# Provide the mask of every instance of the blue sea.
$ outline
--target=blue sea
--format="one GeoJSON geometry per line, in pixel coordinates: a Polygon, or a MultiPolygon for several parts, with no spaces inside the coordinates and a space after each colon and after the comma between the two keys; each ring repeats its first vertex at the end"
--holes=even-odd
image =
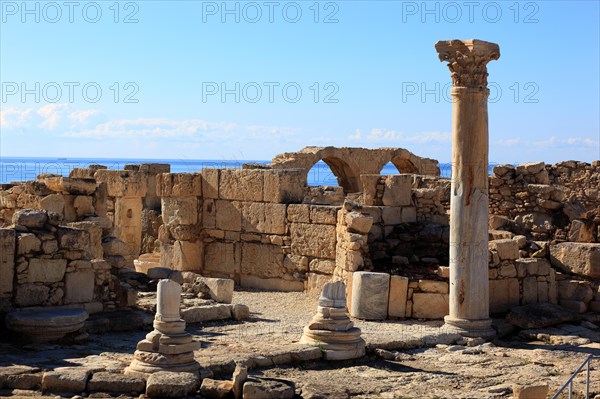
{"type": "MultiPolygon", "coordinates": [[[[56,174],[67,176],[73,168],[86,168],[90,165],[96,164],[103,165],[112,170],[122,170],[125,165],[147,163],[166,163],[171,165],[171,172],[175,173],[188,172],[198,172],[205,168],[241,168],[244,163],[256,163],[267,164],[271,161],[263,160],[188,160],[166,159],[135,159],[77,158],[44,158],[22,157],[1,157],[0,162],[0,183],[6,183],[30,180],[34,180],[39,174],[56,174]]],[[[330,185],[334,186],[338,185],[336,178],[326,164],[320,160],[310,171],[307,179],[310,186],[330,185]]],[[[393,164],[389,163],[380,172],[385,175],[396,174],[399,172],[393,164]]],[[[450,177],[450,164],[440,164],[443,177],[450,177]]]]}

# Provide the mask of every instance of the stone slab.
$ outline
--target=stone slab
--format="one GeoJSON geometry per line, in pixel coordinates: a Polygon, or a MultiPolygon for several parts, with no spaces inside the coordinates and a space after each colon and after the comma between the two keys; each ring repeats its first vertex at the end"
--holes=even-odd
{"type": "Polygon", "coordinates": [[[406,311],[406,305],[408,289],[408,278],[401,276],[391,276],[390,281],[390,285],[388,309],[388,316],[393,317],[404,318],[406,311]]]}
{"type": "Polygon", "coordinates": [[[576,320],[577,315],[557,305],[545,303],[546,304],[531,304],[513,308],[507,316],[507,320],[512,324],[516,326],[524,329],[543,328],[571,321],[576,320]]]}
{"type": "Polygon", "coordinates": [[[386,273],[362,272],[356,272],[353,274],[352,295],[351,316],[354,317],[367,320],[385,320],[387,317],[390,281],[390,275],[386,273]]]}

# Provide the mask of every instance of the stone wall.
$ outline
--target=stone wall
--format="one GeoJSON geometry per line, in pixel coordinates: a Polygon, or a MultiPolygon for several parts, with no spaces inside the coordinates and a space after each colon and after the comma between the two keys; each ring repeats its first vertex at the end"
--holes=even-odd
{"type": "Polygon", "coordinates": [[[580,162],[568,161],[550,165],[539,163],[528,163],[516,167],[511,165],[499,165],[493,168],[493,173],[490,177],[490,214],[497,216],[490,219],[490,227],[494,229],[500,228],[531,236],[537,240],[552,240],[580,242],[598,242],[598,231],[600,224],[600,160],[590,164],[580,162]]]}
{"type": "MultiPolygon", "coordinates": [[[[15,212],[12,220],[14,227],[0,229],[0,236],[2,240],[2,254],[0,268],[2,279],[0,286],[0,308],[5,312],[14,307],[19,308],[42,306],[82,306],[91,313],[102,311],[113,310],[117,307],[130,305],[131,297],[127,295],[128,286],[120,282],[117,276],[110,273],[115,265],[105,258],[105,248],[108,254],[114,253],[114,249],[103,240],[101,227],[95,222],[87,221],[62,224],[58,213],[28,209],[15,212]]],[[[120,242],[114,244],[122,247],[124,243],[120,242]]]]}
{"type": "MultiPolygon", "coordinates": [[[[0,297],[14,301],[18,285],[31,284],[49,289],[41,304],[67,304],[66,276],[72,273],[91,274],[87,264],[107,262],[113,272],[133,267],[133,260],[149,251],[147,259],[178,270],[193,271],[209,277],[232,278],[241,286],[275,290],[295,291],[318,289],[333,277],[351,282],[352,272],[363,270],[387,271],[399,277],[391,279],[390,307],[394,301],[393,317],[436,317],[447,304],[447,292],[438,292],[448,276],[448,223],[450,179],[409,173],[387,176],[367,173],[353,176],[364,191],[344,194],[343,188],[306,187],[307,170],[316,157],[327,156],[332,163],[337,156],[348,155],[347,165],[367,162],[353,149],[338,151],[312,148],[295,157],[277,157],[271,166],[245,165],[244,169],[205,169],[200,173],[164,173],[169,166],[157,164],[129,165],[122,172],[95,166],[72,170],[70,179],[47,174],[34,181],[1,186],[0,195],[0,227],[9,225],[16,210],[30,208],[45,210],[49,219],[57,222],[39,231],[2,230],[2,245],[8,248],[0,259],[3,276],[0,297]],[[90,254],[73,255],[62,246],[48,253],[36,242],[60,241],[59,230],[85,231],[94,243],[90,254]],[[46,284],[39,281],[29,282],[29,263],[37,264],[39,258],[66,262],[62,280],[46,284]],[[33,249],[20,254],[19,240],[32,243],[33,249]],[[282,167],[300,162],[303,166],[297,170],[282,167]]],[[[492,312],[502,312],[517,304],[537,302],[557,302],[578,311],[598,309],[600,269],[598,241],[598,189],[600,164],[565,162],[554,165],[534,164],[497,166],[490,178],[490,296],[492,312]]],[[[109,290],[101,294],[96,286],[91,302],[101,302],[106,309],[128,301],[117,299],[122,290],[107,273],[94,279],[109,290]]]]}
{"type": "Polygon", "coordinates": [[[164,224],[160,229],[159,236],[161,242],[162,264],[172,265],[175,269],[196,271],[206,276],[232,278],[242,286],[276,290],[295,291],[305,290],[306,280],[309,286],[323,282],[323,275],[331,276],[335,259],[337,211],[339,207],[322,205],[302,204],[306,193],[306,174],[301,170],[248,169],[205,169],[199,174],[162,174],[157,177],[157,188],[162,201],[162,217],[164,224]]]}
{"type": "Polygon", "coordinates": [[[15,212],[22,209],[36,209],[56,213],[61,221],[66,223],[87,220],[94,220],[104,227],[108,227],[106,199],[106,185],[98,184],[94,179],[86,178],[69,178],[53,175],[42,175],[37,180],[1,185],[0,190],[0,228],[12,224],[12,217],[15,212]]]}

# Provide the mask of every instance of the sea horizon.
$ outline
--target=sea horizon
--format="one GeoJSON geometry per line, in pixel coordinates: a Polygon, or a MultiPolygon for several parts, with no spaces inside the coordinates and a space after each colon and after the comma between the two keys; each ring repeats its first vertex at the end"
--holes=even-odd
{"type": "MultiPolygon", "coordinates": [[[[245,163],[269,164],[271,160],[246,159],[234,160],[200,159],[196,160],[190,159],[123,158],[50,157],[29,157],[1,156],[0,161],[0,184],[35,180],[39,174],[53,174],[68,176],[73,168],[86,168],[92,165],[102,165],[111,170],[123,170],[126,165],[149,163],[169,164],[171,168],[171,173],[189,173],[200,172],[205,168],[226,168],[241,169],[245,163]]],[[[327,165],[322,161],[318,161],[308,173],[307,182],[308,186],[338,186],[337,180],[327,165]]],[[[384,175],[399,174],[398,170],[392,163],[388,163],[382,169],[380,173],[384,175]]],[[[442,177],[451,177],[451,164],[439,162],[442,177]]],[[[488,173],[492,173],[492,168],[499,163],[489,163],[488,173]]]]}

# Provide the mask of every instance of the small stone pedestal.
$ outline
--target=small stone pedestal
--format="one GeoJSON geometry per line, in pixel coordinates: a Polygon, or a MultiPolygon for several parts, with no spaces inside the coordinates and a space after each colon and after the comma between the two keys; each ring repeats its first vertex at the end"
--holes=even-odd
{"type": "Polygon", "coordinates": [[[163,279],[158,283],[157,304],[157,313],[153,324],[154,330],[138,343],[132,363],[125,370],[125,375],[135,376],[147,379],[150,374],[161,371],[184,372],[196,373],[201,366],[194,360],[194,351],[200,348],[200,343],[193,341],[193,337],[185,331],[185,321],[180,318],[179,310],[181,286],[172,280],[163,279]]]}
{"type": "Polygon", "coordinates": [[[361,336],[361,330],[353,326],[353,322],[347,317],[345,309],[345,284],[341,281],[325,284],[319,302],[317,313],[313,318],[307,327],[304,328],[304,332],[300,342],[306,344],[319,347],[324,353],[325,360],[341,360],[357,358],[365,355],[365,343],[361,336]]]}

